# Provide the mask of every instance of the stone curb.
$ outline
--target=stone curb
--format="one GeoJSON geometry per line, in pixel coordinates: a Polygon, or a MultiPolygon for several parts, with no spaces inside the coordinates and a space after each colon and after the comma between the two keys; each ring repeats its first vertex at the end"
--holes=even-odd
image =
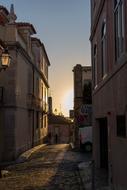
{"type": "Polygon", "coordinates": [[[44,144],[36,146],[31,149],[30,149],[27,151],[23,153],[17,158],[16,163],[19,163],[27,161],[33,153],[34,153],[41,148],[47,146],[47,144],[44,144]]]}
{"type": "Polygon", "coordinates": [[[91,161],[87,162],[83,162],[78,165],[79,172],[83,185],[85,189],[86,190],[91,190],[92,186],[92,185],[91,181],[92,183],[91,178],[91,161]]]}
{"type": "Polygon", "coordinates": [[[2,167],[1,172],[1,177],[6,177],[11,173],[7,170],[5,170],[2,168],[7,167],[15,164],[19,164],[24,162],[28,160],[33,153],[34,153],[41,148],[47,146],[47,144],[41,144],[43,145],[39,145],[34,147],[33,148],[26,151],[19,156],[16,160],[8,162],[5,162],[1,164],[1,169],[2,167]]]}
{"type": "Polygon", "coordinates": [[[73,150],[75,148],[74,143],[71,142],[70,145],[73,150]]]}
{"type": "MultiPolygon", "coordinates": [[[[93,190],[92,183],[92,161],[87,161],[89,162],[83,162],[78,165],[79,172],[83,185],[85,189],[86,190],[91,190],[91,189],[93,190]]],[[[102,186],[98,187],[94,187],[94,189],[99,190],[111,190],[110,186],[102,186]]],[[[97,181],[93,182],[96,183],[96,182],[97,181]]]]}

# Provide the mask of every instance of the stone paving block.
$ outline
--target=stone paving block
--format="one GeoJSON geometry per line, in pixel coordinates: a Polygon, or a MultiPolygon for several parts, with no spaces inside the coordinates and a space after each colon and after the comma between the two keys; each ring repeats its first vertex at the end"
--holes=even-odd
{"type": "Polygon", "coordinates": [[[10,166],[6,169],[11,173],[7,177],[0,179],[0,190],[61,190],[84,190],[84,187],[81,181],[78,169],[78,163],[84,160],[84,156],[86,160],[86,158],[83,153],[81,156],[80,153],[76,152],[71,152],[73,151],[67,149],[65,145],[56,145],[54,149],[54,146],[47,146],[43,149],[39,149],[33,153],[32,153],[31,157],[27,161],[10,166]],[[59,157],[59,160],[55,159],[59,157]]]}

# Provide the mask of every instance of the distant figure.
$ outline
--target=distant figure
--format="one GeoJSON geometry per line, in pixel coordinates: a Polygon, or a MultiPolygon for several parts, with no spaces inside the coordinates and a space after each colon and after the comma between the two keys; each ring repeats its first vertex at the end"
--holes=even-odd
{"type": "Polygon", "coordinates": [[[58,141],[58,135],[56,133],[55,138],[55,142],[57,145],[58,141]]]}

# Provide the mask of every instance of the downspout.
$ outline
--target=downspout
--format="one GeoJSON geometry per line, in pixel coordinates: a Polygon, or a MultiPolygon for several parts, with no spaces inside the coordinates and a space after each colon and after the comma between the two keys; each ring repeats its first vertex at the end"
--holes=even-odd
{"type": "MultiPolygon", "coordinates": [[[[34,147],[34,104],[32,105],[33,107],[33,108],[32,111],[33,109],[32,114],[32,147],[34,147]]],[[[34,102],[34,66],[33,68],[33,73],[32,84],[33,82],[32,88],[33,86],[32,93],[32,97],[33,95],[32,102],[33,100],[32,104],[34,102]]]]}

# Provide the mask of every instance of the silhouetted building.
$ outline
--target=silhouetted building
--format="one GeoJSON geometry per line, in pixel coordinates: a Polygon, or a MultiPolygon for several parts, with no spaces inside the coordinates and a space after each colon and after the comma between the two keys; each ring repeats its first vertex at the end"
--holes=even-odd
{"type": "Polygon", "coordinates": [[[93,152],[93,157],[95,161],[96,166],[102,168],[106,168],[108,172],[109,181],[109,185],[115,190],[127,190],[127,124],[127,60],[127,5],[127,0],[91,0],[91,37],[90,35],[92,54],[91,52],[92,58],[93,86],[93,145],[94,143],[93,152]]]}
{"type": "Polygon", "coordinates": [[[74,74],[74,115],[75,133],[75,146],[79,147],[80,145],[80,130],[79,132],[80,127],[91,126],[92,124],[92,98],[91,93],[92,93],[91,89],[92,75],[91,70],[91,66],[82,66],[79,64],[77,64],[74,68],[73,70],[74,74]],[[88,113],[87,111],[89,110],[90,112],[88,113]]]}
{"type": "Polygon", "coordinates": [[[49,86],[48,81],[48,68],[50,64],[44,45],[40,40],[31,36],[36,33],[35,29],[32,24],[23,22],[16,22],[16,15],[15,15],[13,6],[12,4],[10,12],[4,7],[0,5],[0,36],[1,40],[5,43],[11,56],[11,64],[9,68],[4,71],[0,72],[0,89],[2,89],[2,100],[0,104],[0,136],[2,133],[2,138],[0,138],[0,161],[11,160],[15,159],[19,154],[32,147],[37,144],[44,142],[47,135],[47,129],[48,125],[47,121],[48,103],[48,90],[49,86]]]}
{"type": "Polygon", "coordinates": [[[64,117],[59,115],[49,114],[48,117],[48,133],[49,141],[51,144],[55,144],[68,143],[72,142],[73,136],[73,123],[69,120],[64,117]]]}

